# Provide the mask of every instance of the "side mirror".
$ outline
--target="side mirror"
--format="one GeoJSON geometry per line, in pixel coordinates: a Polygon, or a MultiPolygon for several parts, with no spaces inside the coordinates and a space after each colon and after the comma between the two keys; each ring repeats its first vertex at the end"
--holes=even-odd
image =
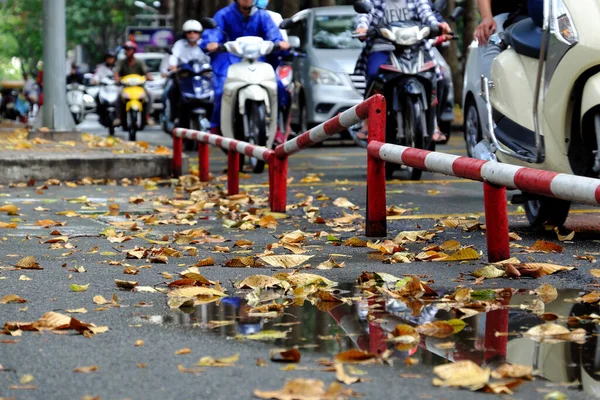
{"type": "Polygon", "coordinates": [[[217,24],[215,20],[211,18],[206,17],[202,17],[200,21],[204,29],[213,29],[217,27],[217,24]]]}
{"type": "Polygon", "coordinates": [[[290,18],[286,18],[280,23],[279,28],[282,29],[286,30],[291,28],[292,27],[294,23],[292,19],[290,18]]]}
{"type": "Polygon", "coordinates": [[[360,14],[367,14],[371,12],[372,8],[372,7],[371,3],[369,3],[362,1],[355,1],[353,6],[354,6],[355,13],[356,12],[360,14]]]}
{"type": "Polygon", "coordinates": [[[443,11],[447,6],[447,1],[445,0],[437,0],[433,3],[432,8],[435,10],[439,12],[443,11]]]}
{"type": "Polygon", "coordinates": [[[289,43],[291,48],[296,49],[300,48],[301,44],[300,38],[297,36],[290,36],[288,37],[288,41],[289,43]]]}
{"type": "Polygon", "coordinates": [[[455,8],[455,9],[449,17],[449,18],[451,21],[455,21],[459,18],[464,14],[464,8],[460,6],[458,7],[455,8]]]}

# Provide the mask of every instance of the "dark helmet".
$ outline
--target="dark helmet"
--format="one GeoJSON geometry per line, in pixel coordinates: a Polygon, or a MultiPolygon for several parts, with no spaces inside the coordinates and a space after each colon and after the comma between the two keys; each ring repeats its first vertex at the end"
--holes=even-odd
{"type": "Polygon", "coordinates": [[[104,54],[104,59],[112,57],[112,58],[116,58],[116,52],[112,50],[106,50],[104,54]]]}

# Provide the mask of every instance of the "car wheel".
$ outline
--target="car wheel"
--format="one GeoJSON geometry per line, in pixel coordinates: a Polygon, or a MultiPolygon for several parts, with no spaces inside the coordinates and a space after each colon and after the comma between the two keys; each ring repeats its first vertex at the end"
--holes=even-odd
{"type": "Polygon", "coordinates": [[[466,103],[464,113],[464,134],[467,152],[469,157],[473,157],[474,155],[475,146],[482,140],[482,130],[480,124],[479,115],[475,103],[470,98],[466,103]]]}
{"type": "Polygon", "coordinates": [[[568,216],[571,203],[567,201],[553,198],[543,197],[528,199],[524,205],[524,207],[527,219],[531,226],[535,228],[539,228],[548,225],[559,227],[563,226],[568,216]]]}

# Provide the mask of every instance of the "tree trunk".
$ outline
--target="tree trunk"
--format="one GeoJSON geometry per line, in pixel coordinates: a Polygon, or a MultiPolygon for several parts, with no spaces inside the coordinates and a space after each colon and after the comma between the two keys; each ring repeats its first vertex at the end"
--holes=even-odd
{"type": "Polygon", "coordinates": [[[202,17],[213,17],[217,11],[232,2],[231,0],[173,0],[173,27],[176,32],[180,31],[184,22],[189,19],[199,19],[202,17]]]}
{"type": "MultiPolygon", "coordinates": [[[[454,98],[456,103],[460,103],[462,98],[463,74],[463,68],[459,61],[459,52],[457,40],[450,41],[450,46],[444,52],[444,56],[452,72],[452,76],[454,88],[454,98]]],[[[456,0],[448,0],[445,15],[445,17],[453,13],[456,7],[456,0]]],[[[456,23],[451,23],[451,27],[454,32],[456,32],[456,23]]]]}

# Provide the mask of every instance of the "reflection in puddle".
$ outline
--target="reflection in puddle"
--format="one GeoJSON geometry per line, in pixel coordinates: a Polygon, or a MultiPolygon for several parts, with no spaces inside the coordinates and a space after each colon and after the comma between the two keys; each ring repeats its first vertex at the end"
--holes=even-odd
{"type": "MultiPolygon", "coordinates": [[[[390,335],[399,323],[416,327],[433,321],[446,321],[464,316],[456,310],[443,307],[443,302],[437,301],[427,303],[416,313],[400,300],[379,297],[365,298],[347,303],[318,303],[318,307],[305,300],[304,305],[287,307],[281,316],[274,318],[254,316],[249,312],[251,308],[244,297],[227,297],[216,303],[203,304],[194,308],[180,309],[167,316],[147,316],[144,322],[171,325],[180,325],[225,337],[233,337],[268,331],[288,331],[286,338],[271,342],[274,346],[286,347],[299,346],[303,352],[311,351],[331,356],[339,352],[354,348],[377,354],[389,349],[399,365],[408,357],[417,358],[422,365],[432,366],[469,359],[481,366],[493,369],[505,362],[533,367],[538,377],[560,384],[569,384],[591,396],[600,397],[600,347],[598,343],[598,324],[600,312],[598,305],[580,304],[569,301],[581,295],[579,290],[559,290],[557,299],[545,305],[545,314],[536,315],[521,306],[535,302],[536,298],[527,291],[514,291],[506,297],[507,307],[463,319],[466,324],[461,331],[444,338],[420,335],[420,340],[414,348],[405,350],[389,341],[390,335]],[[584,328],[587,341],[583,344],[566,341],[557,343],[538,342],[521,334],[556,317],[560,318],[552,322],[567,327],[572,331],[577,328],[584,328]]],[[[357,299],[361,297],[361,288],[350,285],[341,285],[340,295],[357,299]]],[[[438,291],[439,298],[454,291],[438,291]]]]}

